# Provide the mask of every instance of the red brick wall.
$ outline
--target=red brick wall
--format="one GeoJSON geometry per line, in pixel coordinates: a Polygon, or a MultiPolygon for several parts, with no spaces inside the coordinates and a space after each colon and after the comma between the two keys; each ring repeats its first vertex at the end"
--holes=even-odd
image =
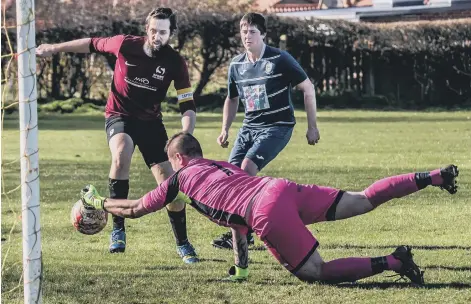
{"type": "Polygon", "coordinates": [[[462,18],[471,18],[471,9],[467,10],[454,11],[430,13],[415,14],[395,16],[391,16],[373,17],[369,18],[361,19],[362,22],[375,22],[375,23],[408,21],[435,20],[457,19],[462,18]]]}

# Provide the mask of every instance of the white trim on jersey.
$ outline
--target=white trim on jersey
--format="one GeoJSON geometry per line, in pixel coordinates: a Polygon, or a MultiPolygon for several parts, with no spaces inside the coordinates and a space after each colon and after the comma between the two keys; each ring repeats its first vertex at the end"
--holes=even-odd
{"type": "Polygon", "coordinates": [[[277,55],[270,57],[266,58],[262,58],[260,59],[266,60],[270,60],[275,59],[281,56],[282,55],[277,55]]]}
{"type": "Polygon", "coordinates": [[[282,124],[289,125],[293,125],[296,123],[294,122],[283,122],[279,121],[281,122],[277,122],[274,124],[282,124]]]}
{"type": "MultiPolygon", "coordinates": [[[[276,55],[271,57],[265,58],[260,58],[260,61],[267,60],[272,60],[280,57],[282,55],[276,55]]],[[[245,64],[251,64],[253,63],[247,60],[246,61],[240,62],[231,62],[230,65],[245,64]]]]}
{"type": "MultiPolygon", "coordinates": [[[[284,122],[280,121],[280,122],[271,123],[272,127],[274,125],[295,125],[295,122],[284,122]]],[[[242,127],[243,126],[250,126],[247,124],[243,123],[242,127]]]]}
{"type": "Polygon", "coordinates": [[[279,77],[283,75],[282,73],[278,73],[280,74],[266,76],[255,78],[239,80],[240,81],[235,81],[235,83],[239,83],[251,81],[261,80],[266,79],[279,77]]]}
{"type": "Polygon", "coordinates": [[[126,82],[131,85],[142,88],[147,89],[153,91],[157,91],[157,88],[145,85],[146,84],[139,84],[135,82],[133,82],[133,81],[126,78],[124,78],[125,82],[126,82]]]}
{"type": "Polygon", "coordinates": [[[269,112],[265,112],[261,114],[263,115],[267,115],[275,113],[286,110],[290,108],[290,106],[288,106],[275,110],[269,112]]]}
{"type": "Polygon", "coordinates": [[[245,61],[243,62],[231,62],[230,65],[241,64],[248,64],[252,62],[249,61],[245,61]]]}
{"type": "Polygon", "coordinates": [[[289,88],[287,86],[282,89],[278,91],[267,96],[269,98],[281,93],[289,88]]]}

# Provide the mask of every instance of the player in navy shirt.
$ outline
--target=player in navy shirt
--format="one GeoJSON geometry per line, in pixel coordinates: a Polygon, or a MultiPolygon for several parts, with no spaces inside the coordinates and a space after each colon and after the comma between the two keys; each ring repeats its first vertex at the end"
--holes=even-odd
{"type": "Polygon", "coordinates": [[[295,122],[294,111],[290,92],[292,87],[308,79],[305,72],[289,53],[276,48],[264,45],[263,53],[261,58],[253,63],[249,61],[246,53],[240,55],[234,58],[230,64],[229,70],[228,83],[229,99],[237,98],[244,103],[245,113],[244,126],[255,128],[260,127],[283,126],[294,126],[295,122]]]}
{"type": "MultiPolygon", "coordinates": [[[[230,127],[235,117],[240,100],[245,108],[245,118],[242,127],[239,131],[229,158],[229,162],[241,168],[251,175],[255,175],[280,153],[290,140],[295,123],[294,110],[291,99],[291,89],[296,88],[303,91],[305,108],[307,115],[308,128],[306,134],[308,144],[313,145],[317,143],[320,138],[317,126],[315,90],[307,75],[297,61],[288,52],[266,45],[263,40],[266,34],[266,20],[260,13],[248,13],[240,20],[240,33],[245,52],[237,56],[231,61],[228,72],[228,94],[224,105],[222,130],[216,142],[224,148],[228,148],[228,135],[230,127]]],[[[232,238],[231,233],[226,233],[218,239],[213,240],[212,244],[219,248],[232,248],[232,238]]],[[[249,242],[253,242],[253,237],[248,235],[249,242]]]]}
{"type": "MultiPolygon", "coordinates": [[[[177,27],[175,14],[168,8],[157,8],[150,12],[146,20],[146,37],[119,35],[111,37],[87,38],[51,45],[40,45],[37,50],[37,55],[43,57],[62,52],[88,53],[92,52],[112,54],[117,58],[109,96],[105,111],[106,122],[105,124],[108,142],[112,156],[112,162],[109,178],[110,197],[126,199],[129,191],[129,171],[133,152],[137,144],[146,164],[151,170],[156,180],[160,184],[173,173],[164,149],[168,137],[162,121],[161,104],[172,81],[177,91],[179,105],[182,116],[182,129],[186,132],[194,132],[196,111],[185,59],[167,43],[177,27]]],[[[177,251],[186,263],[193,263],[198,261],[195,251],[187,239],[185,205],[179,196],[174,203],[168,205],[167,210],[177,242],[177,251]]],[[[126,244],[124,218],[113,216],[113,229],[111,237],[110,252],[124,252],[126,244]]]]}

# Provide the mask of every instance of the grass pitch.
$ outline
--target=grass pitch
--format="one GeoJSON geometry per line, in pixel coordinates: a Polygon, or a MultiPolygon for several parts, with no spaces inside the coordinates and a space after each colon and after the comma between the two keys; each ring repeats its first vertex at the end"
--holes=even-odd
{"type": "MultiPolygon", "coordinates": [[[[302,283],[285,270],[265,251],[251,250],[250,279],[244,283],[220,282],[233,262],[232,252],[212,248],[209,241],[227,230],[217,226],[189,208],[187,212],[189,237],[203,261],[196,265],[184,265],[177,255],[172,233],[166,212],[160,212],[126,222],[128,242],[125,254],[110,255],[107,250],[111,228],[110,223],[102,233],[92,236],[81,235],[70,225],[69,214],[83,184],[93,183],[101,193],[107,195],[107,182],[110,159],[102,115],[41,115],[39,125],[41,217],[44,276],[43,303],[345,303],[471,303],[471,112],[445,112],[425,113],[407,112],[321,111],[319,115],[320,143],[314,147],[306,144],[305,133],[307,125],[304,113],[296,113],[298,120],[291,142],[277,158],[263,170],[262,174],[289,178],[298,182],[332,186],[348,190],[362,190],[377,179],[390,175],[433,169],[453,162],[460,167],[459,192],[453,196],[432,186],[409,197],[387,203],[367,215],[342,221],[317,224],[309,227],[321,243],[319,249],[325,260],[351,256],[379,256],[391,253],[398,244],[414,245],[415,259],[425,270],[426,285],[422,288],[416,288],[387,276],[390,271],[356,283],[330,286],[302,283]]],[[[2,136],[2,303],[22,303],[21,203],[19,191],[4,195],[20,184],[18,118],[13,116],[5,118],[2,136]]],[[[207,158],[227,159],[230,150],[220,148],[216,143],[222,120],[220,114],[198,114],[196,133],[207,158]]],[[[130,198],[137,198],[155,187],[154,179],[136,150],[131,169],[130,198]]],[[[165,115],[165,122],[170,135],[180,129],[179,116],[165,115]]],[[[240,115],[230,132],[230,141],[234,140],[241,119],[240,115]]]]}

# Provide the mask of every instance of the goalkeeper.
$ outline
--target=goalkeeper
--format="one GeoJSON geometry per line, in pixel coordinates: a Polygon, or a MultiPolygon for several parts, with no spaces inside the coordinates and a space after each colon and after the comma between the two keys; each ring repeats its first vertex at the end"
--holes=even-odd
{"type": "Polygon", "coordinates": [[[340,220],[369,212],[389,200],[402,197],[418,191],[430,185],[437,186],[452,194],[457,191],[456,180],[458,172],[457,166],[451,165],[444,168],[422,173],[412,173],[385,178],[374,183],[361,192],[351,192],[314,185],[304,185],[278,178],[250,176],[239,168],[226,162],[204,159],[200,144],[192,134],[181,132],[173,136],[166,145],[169,160],[176,173],[156,188],[138,200],[112,199],[101,197],[91,184],[82,190],[82,201],[87,208],[103,209],[118,216],[136,218],[161,209],[174,200],[180,190],[189,197],[187,203],[216,223],[232,228],[235,264],[230,271],[230,280],[245,280],[248,275],[248,253],[246,231],[251,228],[264,242],[268,249],[281,264],[301,280],[308,281],[322,281],[328,283],[348,282],[372,276],[387,270],[393,271],[417,284],[423,284],[423,273],[414,262],[410,246],[400,246],[392,254],[379,257],[352,257],[324,262],[318,251],[319,243],[305,225],[318,222],[340,220]]]}

